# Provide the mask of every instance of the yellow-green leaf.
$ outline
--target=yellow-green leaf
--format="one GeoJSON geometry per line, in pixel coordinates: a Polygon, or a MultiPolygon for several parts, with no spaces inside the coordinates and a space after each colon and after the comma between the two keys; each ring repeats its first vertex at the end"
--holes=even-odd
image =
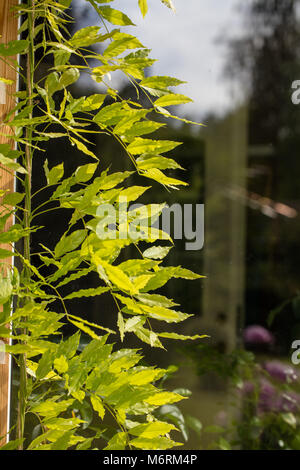
{"type": "Polygon", "coordinates": [[[58,373],[65,373],[68,369],[68,363],[66,359],[62,354],[61,356],[55,359],[54,362],[54,366],[58,373]]]}
{"type": "Polygon", "coordinates": [[[126,50],[129,49],[143,48],[144,47],[136,37],[129,34],[123,33],[116,33],[114,36],[114,40],[110,43],[106,49],[103,54],[105,57],[109,57],[109,58],[118,56],[120,54],[126,50]]]}
{"type": "Polygon", "coordinates": [[[184,397],[178,394],[171,392],[159,392],[145,399],[144,401],[152,405],[161,406],[161,405],[174,403],[180,401],[186,397],[184,397]]]}
{"type": "Polygon", "coordinates": [[[130,279],[121,269],[116,266],[111,265],[103,261],[102,264],[108,277],[112,283],[118,287],[122,290],[129,291],[129,292],[134,291],[134,287],[130,279]]]}
{"type": "Polygon", "coordinates": [[[128,152],[134,155],[145,153],[153,153],[158,152],[162,153],[167,152],[173,149],[182,143],[178,142],[165,140],[160,140],[144,139],[140,137],[136,137],[133,142],[131,142],[127,148],[128,152]]]}
{"type": "Polygon", "coordinates": [[[96,395],[92,395],[91,397],[91,401],[93,408],[98,414],[101,419],[103,419],[105,414],[105,409],[102,401],[100,397],[96,395]]]}
{"type": "Polygon", "coordinates": [[[112,8],[108,6],[103,6],[98,8],[99,13],[106,19],[106,20],[115,25],[126,26],[130,25],[134,26],[134,24],[127,15],[122,12],[112,8]]]}
{"type": "Polygon", "coordinates": [[[184,104],[193,101],[192,99],[184,95],[180,94],[175,94],[171,93],[160,97],[156,100],[154,104],[156,107],[158,106],[162,107],[167,106],[184,104]]]}
{"type": "Polygon", "coordinates": [[[189,184],[187,183],[177,179],[166,176],[163,172],[156,168],[151,168],[151,169],[144,171],[143,170],[143,175],[160,183],[166,186],[173,188],[180,185],[186,186],[189,184]]]}
{"type": "Polygon", "coordinates": [[[148,9],[148,7],[147,0],[138,0],[139,7],[141,12],[144,18],[147,13],[148,9]]]}
{"type": "Polygon", "coordinates": [[[180,446],[184,444],[177,442],[176,442],[166,437],[160,437],[148,439],[143,437],[139,437],[130,441],[130,444],[135,447],[139,449],[146,450],[164,450],[172,448],[175,446],[180,446]]]}
{"type": "Polygon", "coordinates": [[[78,149],[79,150],[87,155],[88,155],[97,160],[99,160],[99,158],[91,151],[87,148],[85,144],[84,144],[80,141],[74,138],[75,137],[70,137],[71,142],[76,145],[76,146],[78,149]]]}
{"type": "Polygon", "coordinates": [[[173,425],[165,422],[159,421],[155,421],[153,422],[147,423],[136,426],[129,430],[129,433],[135,436],[147,438],[153,438],[161,436],[168,433],[172,430],[176,430],[176,427],[173,425]]]}

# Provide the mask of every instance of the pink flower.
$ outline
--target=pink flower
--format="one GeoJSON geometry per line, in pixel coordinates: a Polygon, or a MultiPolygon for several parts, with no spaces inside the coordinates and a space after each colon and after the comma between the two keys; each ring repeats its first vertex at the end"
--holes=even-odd
{"type": "Polygon", "coordinates": [[[244,330],[244,339],[245,343],[260,344],[271,344],[274,342],[274,338],[272,334],[265,328],[259,325],[251,325],[244,330]]]}
{"type": "Polygon", "coordinates": [[[266,371],[270,374],[270,376],[282,382],[285,382],[290,383],[296,381],[298,378],[297,374],[295,370],[292,366],[283,363],[279,361],[270,361],[266,362],[263,366],[266,371]]]}
{"type": "Polygon", "coordinates": [[[261,379],[260,384],[260,388],[258,406],[258,410],[259,412],[263,412],[274,411],[278,406],[278,398],[276,390],[274,386],[268,381],[264,379],[261,379]]]}

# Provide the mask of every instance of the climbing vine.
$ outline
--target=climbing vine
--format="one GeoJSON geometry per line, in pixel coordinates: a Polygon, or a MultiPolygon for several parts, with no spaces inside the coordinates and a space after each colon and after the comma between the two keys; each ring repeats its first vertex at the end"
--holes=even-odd
{"type": "MultiPolygon", "coordinates": [[[[173,77],[145,75],[145,69],[153,64],[150,53],[135,36],[122,31],[120,27],[134,25],[127,15],[111,7],[112,0],[85,0],[98,16],[100,25],[86,27],[70,34],[70,0],[29,0],[16,6],[16,12],[22,19],[19,32],[21,39],[0,45],[0,59],[17,69],[23,88],[15,94],[15,107],[1,124],[0,132],[9,125],[16,148],[4,144],[0,148],[0,162],[5,170],[14,174],[18,181],[19,192],[1,191],[0,243],[10,245],[11,249],[1,249],[0,290],[0,336],[11,340],[6,350],[14,359],[19,375],[18,409],[15,422],[11,423],[11,441],[2,449],[81,449],[98,448],[98,442],[105,442],[102,449],[165,449],[179,445],[170,434],[176,431],[174,424],[159,420],[155,411],[162,405],[178,402],[185,397],[166,390],[160,384],[166,370],[144,365],[140,349],[117,348],[114,344],[118,335],[122,343],[129,334],[136,336],[137,348],[144,342],[154,348],[164,348],[164,339],[184,340],[202,338],[198,335],[188,337],[160,328],[156,333],[152,322],[180,323],[190,316],[178,310],[176,302],[155,292],[172,278],[197,279],[201,276],[179,266],[163,266],[163,260],[173,245],[169,234],[152,226],[163,210],[164,204],[147,204],[131,210],[128,203],[138,200],[154,181],[172,190],[188,183],[167,175],[166,170],[182,168],[179,164],[167,155],[179,142],[149,138],[148,135],[165,125],[161,118],[180,119],[169,112],[169,106],[190,102],[189,98],[172,90],[183,82],[173,77]],[[44,184],[34,193],[32,189],[32,164],[44,151],[43,142],[64,139],[81,153],[82,162],[71,175],[65,175],[64,160],[56,166],[44,156],[44,184]],[[54,249],[41,245],[39,251],[31,251],[31,235],[42,228],[37,223],[39,215],[55,210],[59,218],[60,210],[69,213],[67,231],[58,235],[54,249]],[[115,329],[108,328],[100,322],[90,322],[86,313],[74,314],[71,299],[98,296],[100,301],[103,294],[112,296],[115,307],[115,329]],[[130,167],[127,171],[111,172],[109,168],[104,168],[91,143],[91,135],[110,135],[127,155],[130,167]],[[88,74],[97,83],[106,91],[75,99],[70,90],[82,74],[88,74]],[[122,72],[131,84],[135,94],[129,99],[121,98],[119,91],[109,86],[109,75],[116,71],[122,72]],[[78,290],[76,282],[91,274],[97,275],[98,286],[78,290]],[[36,79],[40,63],[47,57],[51,57],[52,63],[44,78],[36,79]],[[35,436],[29,439],[26,433],[27,423],[33,420],[37,423],[35,436]],[[51,196],[40,205],[36,204],[37,196],[51,189],[51,196]],[[133,174],[145,179],[146,185],[129,184],[133,174]],[[77,331],[69,337],[63,334],[65,324],[71,325],[77,331]],[[8,231],[4,231],[5,222],[14,213],[15,223],[8,231]],[[93,422],[86,417],[85,409],[92,409],[95,417],[93,422]],[[80,341],[82,334],[90,338],[86,345],[80,341]],[[13,267],[6,260],[13,256],[17,261],[13,267]],[[17,53],[21,59],[18,64],[13,58],[17,53]],[[69,295],[64,294],[64,286],[69,286],[69,295]]],[[[137,0],[142,16],[146,15],[148,8],[146,0],[137,0]]],[[[161,0],[169,8],[174,9],[171,0],[161,0]]],[[[11,83],[4,76],[2,82],[11,83]]]]}

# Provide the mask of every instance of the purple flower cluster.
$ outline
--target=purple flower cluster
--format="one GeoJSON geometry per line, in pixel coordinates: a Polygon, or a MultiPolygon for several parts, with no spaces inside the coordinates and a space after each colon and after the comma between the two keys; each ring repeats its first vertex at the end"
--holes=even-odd
{"type": "Polygon", "coordinates": [[[294,368],[291,366],[287,364],[281,363],[283,362],[272,360],[274,361],[269,361],[264,363],[263,367],[269,374],[272,377],[283,383],[291,383],[297,380],[298,379],[298,375],[294,368]]]}
{"type": "MultiPolygon", "coordinates": [[[[259,379],[258,401],[258,405],[257,409],[259,414],[266,412],[296,412],[300,410],[300,395],[294,392],[286,392],[278,391],[274,385],[264,378],[259,379]]],[[[251,396],[253,393],[255,388],[253,383],[249,382],[245,382],[242,389],[243,396],[251,396]]]]}
{"type": "Polygon", "coordinates": [[[281,392],[276,389],[271,383],[266,380],[265,379],[261,385],[258,407],[259,412],[273,411],[274,412],[295,412],[299,411],[300,405],[300,395],[294,392],[281,392]]]}
{"type": "Polygon", "coordinates": [[[244,342],[247,344],[273,344],[274,342],[274,338],[272,334],[265,328],[259,325],[251,325],[244,330],[244,342]]]}
{"type": "MultiPolygon", "coordinates": [[[[295,412],[300,411],[300,394],[291,391],[283,392],[279,389],[264,377],[260,377],[258,381],[258,413],[269,412],[295,412]]],[[[262,370],[266,371],[270,377],[283,384],[291,384],[298,380],[299,376],[296,370],[290,365],[277,360],[271,360],[262,364],[262,370]]],[[[244,332],[244,342],[247,344],[261,344],[270,345],[274,343],[274,336],[268,330],[261,326],[257,325],[253,325],[246,328],[244,332]]],[[[245,396],[249,396],[253,395],[255,388],[253,382],[244,382],[241,392],[245,396]]]]}

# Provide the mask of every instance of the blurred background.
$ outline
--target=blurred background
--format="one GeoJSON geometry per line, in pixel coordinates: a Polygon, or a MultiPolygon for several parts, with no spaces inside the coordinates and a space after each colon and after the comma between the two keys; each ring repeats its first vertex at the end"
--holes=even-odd
{"type": "MultiPolygon", "coordinates": [[[[148,74],[174,76],[188,82],[178,91],[193,98],[194,102],[176,109],[177,115],[203,123],[205,127],[170,121],[167,129],[157,131],[157,137],[180,141],[184,143],[172,155],[187,170],[176,174],[190,183],[188,189],[167,193],[158,184],[141,202],[205,203],[205,241],[202,250],[186,251],[184,241],[177,240],[167,259],[170,265],[179,264],[207,277],[196,281],[175,280],[167,284],[161,291],[182,304],[182,309],[195,316],[176,328],[177,332],[188,334],[205,333],[211,337],[196,344],[175,345],[166,341],[167,352],[148,350],[146,359],[164,366],[175,365],[165,386],[176,388],[183,385],[193,393],[177,412],[174,406],[161,411],[176,421],[181,412],[192,428],[185,448],[210,448],[217,439],[220,447],[259,448],[283,448],[297,446],[294,442],[298,426],[299,396],[298,391],[300,366],[291,363],[292,342],[300,338],[299,240],[300,236],[300,106],[292,103],[292,83],[300,77],[300,13],[298,0],[174,0],[176,15],[156,0],[149,0],[149,12],[144,21],[137,7],[137,0],[115,0],[114,7],[124,10],[138,27],[127,27],[152,51],[151,57],[158,59],[148,74]],[[251,397],[252,408],[245,405],[244,389],[247,383],[256,388],[256,395],[251,397]],[[269,432],[280,412],[279,435],[269,432]]],[[[73,304],[79,315],[86,314],[94,323],[100,320],[109,326],[116,322],[112,304],[102,298],[73,304]]],[[[114,143],[102,136],[96,136],[94,142],[104,168],[110,164],[114,170],[129,168],[130,163],[114,143]]],[[[67,173],[73,171],[80,157],[75,150],[61,144],[44,144],[51,167],[64,160],[67,173]]],[[[52,213],[37,222],[46,228],[33,237],[33,248],[44,240],[57,242],[57,237],[64,232],[64,221],[52,213]]],[[[76,22],[72,27],[73,31],[99,22],[85,1],[76,0],[72,4],[76,22]]],[[[101,91],[101,86],[83,74],[71,93],[77,97],[101,91]]],[[[111,87],[121,88],[123,96],[135,96],[135,92],[120,75],[111,76],[111,87]]],[[[35,190],[41,186],[43,157],[34,169],[35,190]]]]}

